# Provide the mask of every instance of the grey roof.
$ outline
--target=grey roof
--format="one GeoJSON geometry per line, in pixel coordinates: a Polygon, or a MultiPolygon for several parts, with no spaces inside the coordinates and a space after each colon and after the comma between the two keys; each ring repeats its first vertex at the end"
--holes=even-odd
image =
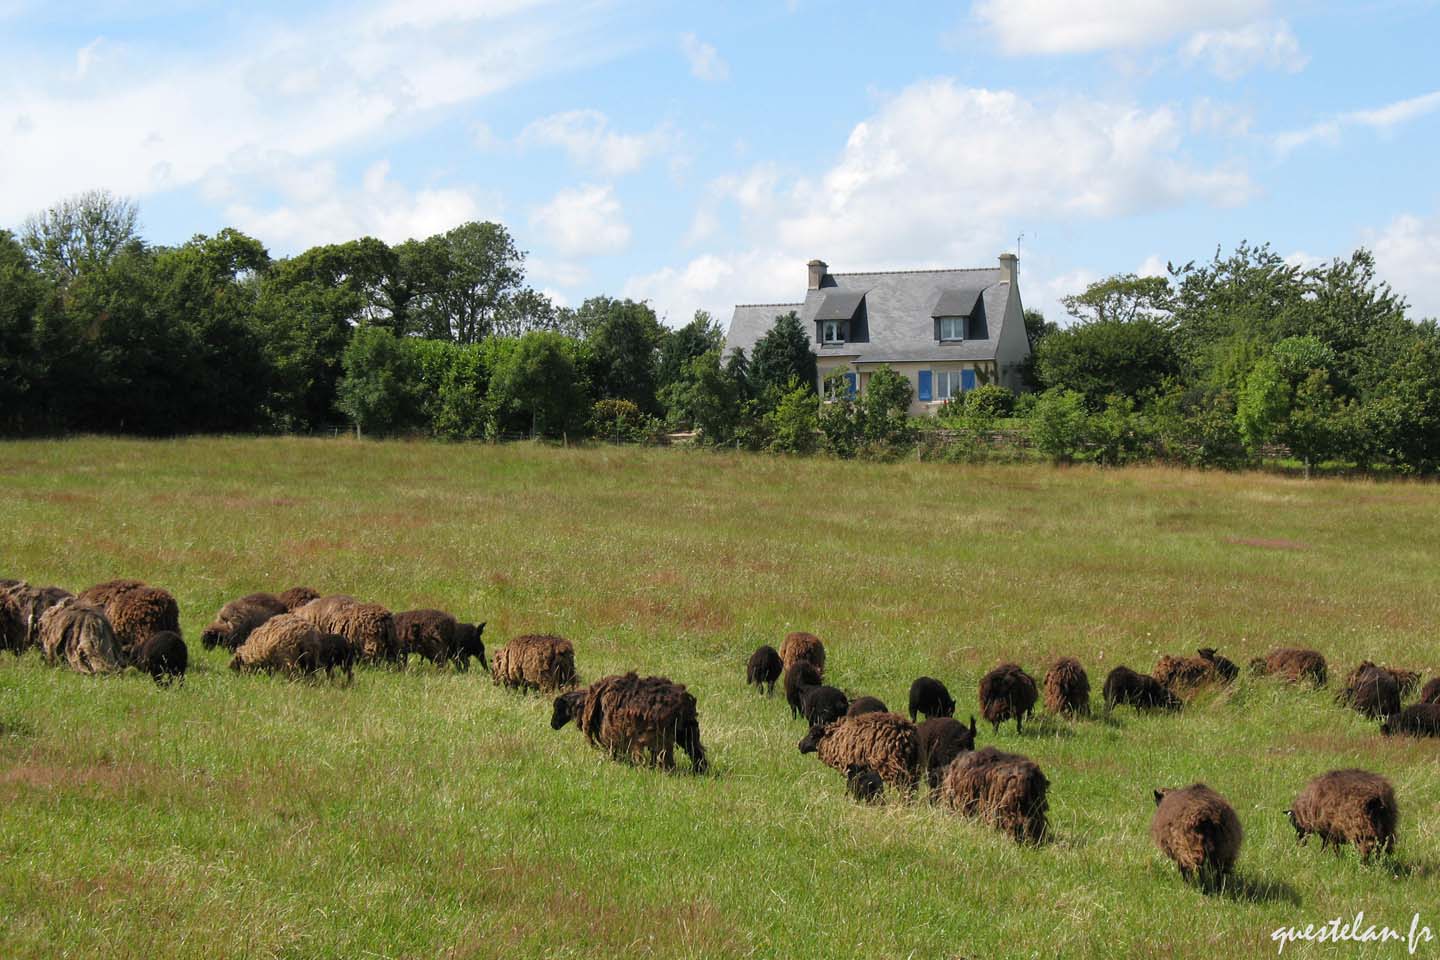
{"type": "Polygon", "coordinates": [[[832,288],[824,291],[824,296],[813,319],[821,321],[830,320],[852,320],[867,291],[840,290],[832,288]]]}
{"type": "Polygon", "coordinates": [[[769,304],[745,304],[736,306],[728,329],[724,353],[727,357],[735,348],[743,349],[748,357],[752,353],[755,343],[774,326],[776,318],[790,312],[800,313],[804,303],[773,303],[769,304]]]}
{"type": "Polygon", "coordinates": [[[984,290],[984,286],[966,286],[964,287],[947,287],[942,290],[931,313],[931,317],[965,317],[970,316],[984,290]]]}

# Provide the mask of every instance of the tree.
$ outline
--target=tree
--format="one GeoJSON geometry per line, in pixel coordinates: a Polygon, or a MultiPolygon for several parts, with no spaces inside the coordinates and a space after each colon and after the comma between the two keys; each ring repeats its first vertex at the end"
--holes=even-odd
{"type": "Polygon", "coordinates": [[[818,403],[813,384],[792,380],[781,394],[775,408],[764,417],[770,437],[770,449],[777,452],[800,454],[811,454],[818,448],[818,403]]]}
{"type": "Polygon", "coordinates": [[[137,233],[138,211],[133,202],[102,190],[93,190],[67,198],[44,212],[28,218],[22,228],[22,243],[35,267],[54,284],[61,286],[69,285],[80,273],[105,267],[126,247],[139,242],[137,233]]]}
{"type": "MultiPolygon", "coordinates": [[[[407,292],[405,313],[410,328],[429,338],[448,339],[461,344],[475,343],[496,332],[498,323],[513,323],[518,315],[511,310],[513,301],[524,293],[524,253],[518,249],[505,226],[491,222],[468,222],[439,235],[401,245],[398,258],[404,273],[403,286],[407,292]]],[[[536,306],[532,296],[519,310],[536,306]]]]}
{"type": "Polygon", "coordinates": [[[679,421],[692,423],[706,441],[719,444],[727,443],[733,440],[743,414],[745,399],[743,384],[736,379],[729,366],[720,364],[720,349],[713,349],[687,362],[681,379],[667,387],[667,394],[671,399],[671,416],[679,421]]]}
{"type": "Polygon", "coordinates": [[[45,376],[44,360],[37,341],[36,316],[46,291],[46,283],[28,261],[23,248],[8,231],[0,230],[0,433],[38,426],[42,388],[45,376]]]}
{"type": "Polygon", "coordinates": [[[1269,354],[1254,365],[1238,398],[1236,417],[1242,438],[1253,456],[1258,456],[1263,445],[1269,443],[1283,443],[1303,464],[1307,478],[1314,463],[1340,452],[1343,439],[1343,410],[1329,382],[1329,368],[1334,362],[1334,352],[1313,337],[1293,337],[1278,342],[1269,354]]]}
{"type": "Polygon", "coordinates": [[[710,314],[703,310],[697,310],[692,321],[679,329],[665,331],[661,339],[657,367],[657,387],[662,390],[684,377],[687,366],[695,359],[710,351],[719,351],[723,345],[724,335],[720,326],[710,314]]]}
{"type": "Polygon", "coordinates": [[[1168,319],[1171,296],[1169,280],[1165,277],[1139,277],[1133,274],[1120,274],[1089,284],[1083,293],[1065,296],[1062,301],[1068,313],[1083,323],[1112,322],[1128,323],[1140,320],[1147,320],[1162,324],[1168,319]]]}
{"type": "Polygon", "coordinates": [[[414,371],[411,359],[394,334],[384,328],[366,325],[358,328],[348,342],[342,357],[344,375],[337,388],[337,406],[351,418],[358,436],[363,430],[381,434],[392,433],[410,424],[413,417],[414,391],[414,371]]]}
{"type": "Polygon", "coordinates": [[[888,447],[899,447],[913,440],[913,431],[908,411],[913,395],[913,389],[908,378],[883,365],[870,374],[860,401],[864,422],[864,435],[867,442],[888,447]]]}
{"type": "Polygon", "coordinates": [[[1091,320],[1051,334],[1044,338],[1035,355],[1035,374],[1041,388],[1071,390],[1081,394],[1092,411],[1102,409],[1107,395],[1116,394],[1138,400],[1154,389],[1166,378],[1179,373],[1179,360],[1170,330],[1155,319],[1143,318],[1128,320],[1091,320]]]}
{"type": "Polygon", "coordinates": [[[586,385],[582,379],[573,341],[553,332],[531,332],[513,342],[496,364],[492,373],[489,388],[490,405],[502,427],[526,429],[532,435],[559,435],[582,425],[589,410],[586,385]]]}
{"type": "Polygon", "coordinates": [[[1080,451],[1084,443],[1087,415],[1084,396],[1072,390],[1057,388],[1046,391],[1037,398],[1030,419],[1031,437],[1039,451],[1057,462],[1070,462],[1080,451]]]}
{"type": "Polygon", "coordinates": [[[591,373],[594,387],[600,397],[629,400],[644,412],[653,413],[659,409],[656,397],[657,351],[665,332],[651,308],[646,303],[597,297],[586,301],[581,310],[596,318],[588,341],[591,357],[591,373]]]}
{"type": "Polygon", "coordinates": [[[749,380],[753,395],[772,407],[780,396],[793,390],[792,381],[798,382],[802,388],[807,387],[814,395],[816,379],[816,358],[811,347],[811,340],[804,330],[796,313],[792,311],[776,318],[775,325],[754,345],[749,362],[749,380]]]}
{"type": "Polygon", "coordinates": [[[1041,311],[1033,309],[1026,309],[1023,314],[1028,343],[1032,352],[1036,350],[1041,341],[1048,335],[1055,332],[1059,329],[1057,324],[1047,321],[1041,311]]]}

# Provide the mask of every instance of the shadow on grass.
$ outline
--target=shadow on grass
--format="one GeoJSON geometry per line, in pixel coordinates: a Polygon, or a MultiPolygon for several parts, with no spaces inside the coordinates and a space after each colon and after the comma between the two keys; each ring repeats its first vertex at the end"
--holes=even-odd
{"type": "Polygon", "coordinates": [[[1076,732],[1072,723],[1050,716],[1042,716],[1030,721],[1024,728],[1020,735],[1026,737],[1065,739],[1076,737],[1076,732]]]}
{"type": "Polygon", "coordinates": [[[1209,895],[1232,901],[1261,904],[1274,903],[1284,903],[1294,906],[1302,905],[1299,893],[1287,883],[1258,876],[1236,874],[1226,878],[1220,885],[1204,891],[1209,895]]]}

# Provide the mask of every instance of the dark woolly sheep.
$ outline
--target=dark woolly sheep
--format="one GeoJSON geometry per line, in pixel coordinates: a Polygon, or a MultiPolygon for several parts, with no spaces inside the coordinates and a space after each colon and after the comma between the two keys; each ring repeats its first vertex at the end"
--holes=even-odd
{"type": "Polygon", "coordinates": [[[974,750],[976,733],[976,719],[972,715],[968,727],[951,717],[935,717],[920,723],[918,728],[927,759],[927,780],[932,791],[937,789],[949,764],[960,755],[974,750]]]}
{"type": "Polygon", "coordinates": [[[396,666],[403,665],[393,614],[380,604],[360,602],[349,596],[337,595],[317,598],[294,611],[295,615],[307,620],[322,634],[336,633],[345,637],[355,650],[357,661],[371,663],[389,663],[396,666]]]}
{"type": "Polygon", "coordinates": [[[866,764],[852,763],[846,769],[847,793],[859,803],[879,803],[883,798],[884,782],[877,772],[866,764]]]}
{"type": "Polygon", "coordinates": [[[294,586],[278,594],[279,601],[284,605],[286,612],[293,612],[308,603],[321,597],[319,592],[307,586],[294,586]]]}
{"type": "Polygon", "coordinates": [[[1129,705],[1141,710],[1179,710],[1183,705],[1182,701],[1155,678],[1142,674],[1122,665],[1115,668],[1107,675],[1103,690],[1107,713],[1117,705],[1129,705]]]}
{"type": "Polygon", "coordinates": [[[1426,683],[1420,694],[1419,703],[1432,704],[1440,703],[1440,677],[1436,677],[1426,683]]]}
{"type": "Polygon", "coordinates": [[[549,692],[574,685],[577,681],[572,643],[564,638],[548,635],[526,635],[513,639],[494,654],[491,664],[491,672],[495,683],[510,688],[530,689],[549,692]]]}
{"type": "Polygon", "coordinates": [[[846,711],[846,716],[858,716],[866,713],[877,712],[883,713],[888,712],[888,707],[878,698],[871,696],[863,696],[851,700],[846,711]]]}
{"type": "Polygon", "coordinates": [[[1090,712],[1090,687],[1087,673],[1079,661],[1072,657],[1063,657],[1056,660],[1046,673],[1043,681],[1045,706],[1049,713],[1060,715],[1075,715],[1088,716],[1090,712]]]}
{"type": "Polygon", "coordinates": [[[131,665],[150,676],[158,686],[165,687],[177,681],[183,683],[188,665],[188,649],[182,638],[172,631],[156,631],[131,648],[131,665]]]}
{"type": "Polygon", "coordinates": [[[587,689],[569,691],[558,696],[554,701],[551,722],[551,730],[559,730],[572,721],[579,723],[580,718],[583,713],[588,692],[587,689]]]}
{"type": "Polygon", "coordinates": [[[218,646],[233,651],[243,644],[253,630],[274,616],[289,610],[276,595],[261,592],[250,594],[227,603],[221,607],[212,623],[205,628],[201,635],[202,646],[206,649],[212,649],[218,646]]]}
{"type": "Polygon", "coordinates": [[[78,595],[82,601],[103,607],[123,652],[127,653],[137,643],[157,631],[181,632],[178,605],[175,599],[168,591],[133,580],[114,580],[90,588],[78,595]]]}
{"type": "Polygon", "coordinates": [[[1310,781],[1297,797],[1287,813],[1300,844],[1304,844],[1312,832],[1321,838],[1322,849],[1335,845],[1354,844],[1363,859],[1368,859],[1375,848],[1389,854],[1393,849],[1398,818],[1398,811],[1392,786],[1383,776],[1358,769],[1342,769],[1326,773],[1310,781]]]}
{"type": "Polygon", "coordinates": [[[801,753],[817,752],[820,760],[835,770],[844,772],[853,764],[862,764],[873,768],[886,784],[912,793],[925,767],[924,749],[916,726],[901,716],[891,713],[869,713],[854,717],[845,717],[825,726],[813,726],[798,746],[801,753]]]}
{"type": "Polygon", "coordinates": [[[123,593],[145,586],[143,581],[134,579],[122,578],[103,582],[87,588],[77,595],[82,602],[103,608],[112,600],[123,593]]]}
{"type": "Polygon", "coordinates": [[[1350,706],[1363,715],[1371,718],[1388,716],[1399,712],[1401,705],[1400,686],[1391,672],[1368,661],[1362,661],[1346,678],[1338,697],[1339,702],[1350,706]]]}
{"type": "Polygon", "coordinates": [[[762,645],[752,654],[747,663],[746,674],[747,685],[753,685],[758,692],[762,692],[768,697],[773,696],[775,682],[780,678],[784,670],[784,664],[779,654],[772,646],[762,645]]]}
{"type": "Polygon", "coordinates": [[[472,624],[458,622],[454,616],[443,611],[432,609],[422,609],[403,612],[395,615],[395,628],[402,651],[402,657],[407,664],[411,652],[420,655],[439,668],[452,664],[461,672],[468,670],[468,660],[474,655],[485,667],[484,647],[481,638],[486,623],[472,624]]]}
{"type": "Polygon", "coordinates": [[[1013,718],[1017,726],[1017,733],[1022,731],[1022,719],[1032,713],[1038,694],[1034,679],[1015,663],[1004,663],[993,669],[981,679],[979,687],[980,708],[985,719],[991,723],[997,734],[1000,723],[1013,718]]]}
{"type": "Polygon", "coordinates": [[[1394,668],[1385,666],[1381,668],[1390,674],[1397,684],[1402,700],[1414,692],[1419,685],[1421,675],[1420,671],[1394,668]]]}
{"type": "Polygon", "coordinates": [[[1193,656],[1164,656],[1158,661],[1152,674],[1154,678],[1171,691],[1178,692],[1213,683],[1228,683],[1238,675],[1238,669],[1231,660],[1216,656],[1214,649],[1206,648],[1193,656]]]}
{"type": "Polygon", "coordinates": [[[1382,735],[1402,734],[1419,737],[1440,737],[1440,704],[1426,703],[1418,703],[1386,717],[1380,728],[1382,735]]]}
{"type": "Polygon", "coordinates": [[[1196,653],[1203,659],[1210,662],[1222,683],[1228,684],[1234,681],[1239,675],[1239,667],[1235,662],[1221,655],[1213,648],[1200,648],[1196,653]]]}
{"type": "Polygon", "coordinates": [[[83,674],[114,673],[124,669],[126,660],[103,608],[70,597],[51,607],[41,616],[38,627],[38,637],[45,659],[52,665],[63,659],[71,669],[83,674]]]}
{"type": "Polygon", "coordinates": [[[814,685],[803,688],[800,692],[801,713],[810,725],[824,725],[845,716],[849,706],[848,697],[837,688],[823,685],[814,685]]]}
{"type": "Polygon", "coordinates": [[[452,661],[459,672],[468,672],[470,659],[474,658],[479,664],[482,670],[488,670],[483,639],[483,634],[487,621],[476,623],[458,623],[455,635],[455,642],[452,652],[452,661]]]}
{"type": "Polygon", "coordinates": [[[942,682],[931,677],[923,676],[913,681],[909,691],[909,714],[913,723],[919,714],[923,714],[928,719],[936,717],[952,717],[956,706],[955,702],[942,682]]]}
{"type": "Polygon", "coordinates": [[[1252,660],[1250,666],[1253,673],[1277,677],[1291,683],[1308,682],[1317,687],[1325,686],[1328,676],[1328,669],[1325,657],[1316,650],[1293,648],[1277,648],[1264,657],[1252,660]]]}
{"type": "Polygon", "coordinates": [[[821,640],[812,634],[804,632],[792,632],[785,637],[779,651],[783,667],[787,670],[796,662],[802,660],[810,661],[823,675],[825,664],[825,650],[821,640]]]}
{"type": "Polygon", "coordinates": [[[938,788],[938,801],[964,816],[977,818],[1008,834],[1017,842],[1040,843],[1047,835],[1048,781],[1038,765],[1024,756],[1002,752],[991,746],[978,751],[963,753],[948,765],[938,788]]]}
{"type": "Polygon", "coordinates": [[[801,692],[805,687],[819,685],[822,681],[821,671],[810,662],[801,660],[788,667],[784,673],[783,688],[786,700],[791,709],[792,719],[801,715],[800,698],[801,692]]]}
{"type": "Polygon", "coordinates": [[[73,595],[67,591],[56,586],[34,587],[23,581],[14,581],[0,587],[0,649],[8,649],[17,656],[32,646],[38,645],[38,630],[39,620],[47,610],[73,595]]]}
{"type": "Polygon", "coordinates": [[[557,698],[552,724],[556,729],[564,725],[563,713],[579,710],[579,724],[588,741],[608,751],[613,758],[629,757],[632,763],[657,765],[666,770],[674,770],[674,748],[676,743],[690,756],[693,772],[702,773],[708,769],[708,759],[702,745],[695,698],[682,684],[677,684],[664,677],[641,677],[633,673],[604,677],[590,686],[582,698],[557,698]]]}
{"type": "Polygon", "coordinates": [[[1235,810],[1217,793],[1201,782],[1188,787],[1175,789],[1155,789],[1154,796],[1157,807],[1150,828],[1151,837],[1161,851],[1176,864],[1184,880],[1198,879],[1207,890],[1232,871],[1241,847],[1243,831],[1235,810]]]}
{"type": "Polygon", "coordinates": [[[338,634],[321,634],[317,633],[316,637],[305,642],[297,664],[298,670],[313,677],[323,670],[327,680],[333,680],[335,671],[340,670],[347,685],[353,682],[353,670],[356,658],[355,649],[348,639],[338,634]]]}
{"type": "Polygon", "coordinates": [[[295,613],[285,613],[272,618],[253,631],[244,643],[236,650],[229,667],[236,672],[267,672],[293,675],[315,669],[319,651],[323,648],[322,634],[310,620],[295,613]]]}

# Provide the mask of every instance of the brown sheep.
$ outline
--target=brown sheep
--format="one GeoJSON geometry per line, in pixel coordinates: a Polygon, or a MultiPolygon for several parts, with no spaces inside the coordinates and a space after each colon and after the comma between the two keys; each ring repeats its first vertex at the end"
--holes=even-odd
{"type": "Polygon", "coordinates": [[[1396,682],[1402,699],[1412,694],[1419,685],[1421,673],[1417,671],[1395,668],[1386,666],[1381,668],[1387,671],[1396,682]]]}
{"type": "Polygon", "coordinates": [[[1389,854],[1393,849],[1398,818],[1398,811],[1392,786],[1385,777],[1359,769],[1342,769],[1326,773],[1310,781],[1297,797],[1287,813],[1300,844],[1304,844],[1312,832],[1320,837],[1323,849],[1331,845],[1354,844],[1364,860],[1377,848],[1389,854]]]}
{"type": "Polygon", "coordinates": [[[1382,723],[1380,729],[1382,734],[1388,736],[1395,733],[1417,736],[1440,737],[1440,704],[1420,703],[1405,708],[1397,713],[1388,715],[1382,723]]]}
{"type": "Polygon", "coordinates": [[[316,599],[297,609],[294,613],[310,622],[323,634],[337,634],[345,637],[355,650],[357,660],[372,663],[388,662],[393,665],[401,665],[401,653],[393,615],[380,604],[360,602],[349,596],[335,595],[316,599]]]}
{"type": "Polygon", "coordinates": [[[976,731],[975,717],[971,716],[968,728],[952,717],[938,717],[927,719],[917,726],[925,752],[928,782],[932,792],[938,788],[948,765],[961,754],[974,750],[976,731]]]}
{"type": "Polygon", "coordinates": [[[252,632],[244,643],[236,650],[229,667],[238,672],[264,672],[294,675],[305,671],[309,665],[317,662],[322,645],[322,635],[312,622],[296,613],[284,613],[271,618],[252,632]]]}
{"type": "Polygon", "coordinates": [[[493,655],[491,663],[492,676],[495,683],[510,688],[532,689],[550,692],[577,684],[573,645],[564,638],[548,635],[527,635],[513,639],[493,655]]]}
{"type": "Polygon", "coordinates": [[[100,606],[104,609],[123,652],[128,652],[136,644],[155,632],[168,631],[180,634],[179,610],[175,598],[167,591],[136,580],[119,579],[92,586],[77,596],[84,602],[100,606]]]}
{"type": "Polygon", "coordinates": [[[1427,682],[1420,694],[1419,702],[1426,704],[1435,704],[1440,703],[1440,677],[1436,677],[1427,682]]]}
{"type": "Polygon", "coordinates": [[[822,642],[815,635],[805,632],[792,632],[785,637],[779,651],[783,667],[787,671],[796,661],[805,660],[813,664],[822,675],[825,667],[825,650],[822,642]]]}
{"type": "Polygon", "coordinates": [[[232,652],[245,642],[251,632],[272,617],[289,610],[275,594],[253,593],[227,603],[221,607],[212,623],[205,628],[201,635],[202,646],[207,650],[219,646],[232,652]]]}
{"type": "Polygon", "coordinates": [[[86,674],[119,672],[125,668],[126,660],[103,608],[72,597],[63,600],[46,611],[40,618],[38,636],[46,660],[53,665],[63,658],[71,669],[86,674]]]}
{"type": "Polygon", "coordinates": [[[1378,666],[1367,660],[1360,663],[1346,678],[1337,698],[1342,703],[1350,706],[1366,717],[1383,717],[1400,712],[1401,703],[1400,688],[1393,674],[1388,670],[1378,666]]]}
{"type": "Polygon", "coordinates": [[[1239,671],[1232,662],[1222,657],[1218,657],[1213,649],[1206,648],[1194,656],[1161,656],[1151,676],[1173,692],[1214,683],[1229,683],[1239,671]]]}
{"type": "Polygon", "coordinates": [[[284,591],[278,595],[278,600],[284,605],[286,612],[293,612],[308,603],[322,596],[319,592],[307,586],[295,586],[284,591]]]}
{"type": "Polygon", "coordinates": [[[822,674],[819,668],[808,661],[800,660],[793,664],[784,671],[783,688],[786,700],[791,709],[792,719],[801,715],[801,695],[804,688],[822,683],[822,674]]]}
{"type": "Polygon", "coordinates": [[[1175,789],[1155,789],[1154,796],[1157,807],[1150,828],[1151,837],[1163,854],[1176,863],[1183,878],[1187,881],[1197,877],[1207,890],[1232,871],[1238,857],[1243,837],[1241,824],[1232,807],[1216,792],[1201,782],[1188,787],[1175,789]]]}
{"type": "Polygon", "coordinates": [[[816,752],[822,762],[843,774],[853,763],[872,767],[886,783],[912,794],[925,768],[924,749],[917,726],[898,714],[872,712],[853,717],[843,717],[825,726],[813,726],[798,746],[801,753],[816,752]]]}
{"type": "Polygon", "coordinates": [[[1043,682],[1045,707],[1048,712],[1059,715],[1075,715],[1088,716],[1090,712],[1090,686],[1087,673],[1078,660],[1072,657],[1063,657],[1056,660],[1045,675],[1043,682]]]}
{"type": "Polygon", "coordinates": [[[1003,663],[992,670],[981,679],[979,687],[979,697],[982,714],[993,726],[997,734],[1000,723],[1013,718],[1017,726],[1017,733],[1021,732],[1023,717],[1030,714],[1038,697],[1037,687],[1033,678],[1017,665],[1012,663],[1003,663]]]}
{"type": "Polygon", "coordinates": [[[664,677],[641,677],[633,673],[603,677],[582,693],[578,691],[563,694],[555,700],[552,728],[557,730],[573,717],[591,744],[606,749],[615,760],[627,756],[634,764],[657,765],[666,770],[674,770],[674,747],[678,743],[691,758],[692,771],[704,773],[709,764],[701,741],[695,697],[681,684],[677,684],[664,677]]]}
{"type": "Polygon", "coordinates": [[[939,786],[938,801],[962,815],[977,818],[1007,833],[1017,842],[1039,843],[1047,837],[1048,782],[1039,766],[1024,756],[1002,752],[991,746],[979,751],[964,753],[949,764],[939,786]]]}
{"type": "Polygon", "coordinates": [[[411,653],[420,655],[438,667],[453,665],[461,672],[468,670],[469,657],[474,656],[485,666],[484,648],[480,638],[486,623],[473,624],[461,623],[451,614],[436,609],[420,609],[395,614],[395,627],[406,664],[411,653]]]}
{"type": "Polygon", "coordinates": [[[52,586],[36,588],[22,581],[15,581],[0,587],[0,649],[8,649],[17,656],[30,647],[38,643],[37,631],[40,618],[44,612],[72,595],[61,588],[52,586]]]}
{"type": "Polygon", "coordinates": [[[103,582],[92,586],[82,591],[78,596],[82,602],[104,608],[113,598],[145,585],[144,581],[123,578],[103,582]]]}
{"type": "Polygon", "coordinates": [[[1250,666],[1253,673],[1278,677],[1290,683],[1308,682],[1317,687],[1325,686],[1328,676],[1328,669],[1325,657],[1316,650],[1292,648],[1277,648],[1264,657],[1252,660],[1250,666]]]}

